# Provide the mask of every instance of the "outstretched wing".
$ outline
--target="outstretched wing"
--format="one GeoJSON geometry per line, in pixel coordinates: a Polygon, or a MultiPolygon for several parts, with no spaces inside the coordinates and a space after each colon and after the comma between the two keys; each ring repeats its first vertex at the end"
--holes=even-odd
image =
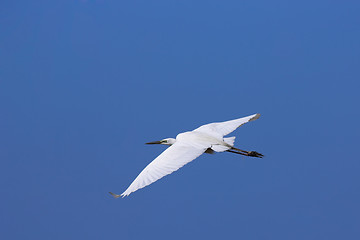
{"type": "Polygon", "coordinates": [[[181,142],[177,142],[168,148],[149,164],[143,170],[136,178],[126,190],[121,195],[111,194],[115,196],[127,196],[131,193],[137,190],[145,187],[167,175],[170,174],[200,156],[207,149],[200,149],[190,145],[181,142]]]}
{"type": "Polygon", "coordinates": [[[233,120],[223,122],[206,124],[194,130],[195,131],[203,132],[208,134],[211,135],[218,137],[221,135],[221,137],[228,135],[242,125],[250,121],[257,120],[260,116],[260,114],[255,114],[253,115],[233,120]]]}

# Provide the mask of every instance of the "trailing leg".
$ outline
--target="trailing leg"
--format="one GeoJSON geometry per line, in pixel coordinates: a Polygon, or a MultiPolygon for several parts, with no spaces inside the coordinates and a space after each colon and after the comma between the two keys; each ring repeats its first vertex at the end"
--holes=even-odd
{"type": "Polygon", "coordinates": [[[252,157],[256,157],[260,158],[264,157],[264,155],[255,151],[247,151],[243,150],[233,147],[230,149],[226,151],[230,152],[243,155],[252,157]]]}

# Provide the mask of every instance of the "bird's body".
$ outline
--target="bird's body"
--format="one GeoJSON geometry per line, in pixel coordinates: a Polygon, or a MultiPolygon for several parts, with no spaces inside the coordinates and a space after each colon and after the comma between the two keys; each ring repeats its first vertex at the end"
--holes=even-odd
{"type": "Polygon", "coordinates": [[[209,135],[205,133],[197,131],[191,131],[187,132],[181,133],[176,136],[176,142],[183,142],[197,148],[204,149],[210,148],[213,146],[224,146],[222,147],[226,148],[232,147],[226,143],[222,137],[221,138],[217,138],[211,135],[209,135]]]}
{"type": "Polygon", "coordinates": [[[176,136],[176,139],[170,138],[164,139],[160,141],[152,142],[147,144],[157,144],[172,145],[168,148],[154,160],[143,170],[126,190],[126,191],[119,195],[111,193],[116,198],[122,196],[127,196],[131,193],[146,186],[171,173],[177,170],[203,153],[216,152],[222,152],[227,151],[243,155],[254,157],[262,157],[263,155],[253,151],[250,152],[234,148],[235,137],[230,137],[224,138],[224,136],[232,132],[237,128],[245,123],[259,118],[260,114],[255,114],[250,116],[229,121],[204,125],[192,131],[181,133],[176,136]]]}

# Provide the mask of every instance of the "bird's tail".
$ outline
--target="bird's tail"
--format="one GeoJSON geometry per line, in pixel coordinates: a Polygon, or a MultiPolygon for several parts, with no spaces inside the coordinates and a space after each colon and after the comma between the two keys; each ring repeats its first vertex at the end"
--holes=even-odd
{"type": "Polygon", "coordinates": [[[235,140],[235,136],[233,137],[224,138],[223,141],[233,147],[234,145],[235,140]]]}

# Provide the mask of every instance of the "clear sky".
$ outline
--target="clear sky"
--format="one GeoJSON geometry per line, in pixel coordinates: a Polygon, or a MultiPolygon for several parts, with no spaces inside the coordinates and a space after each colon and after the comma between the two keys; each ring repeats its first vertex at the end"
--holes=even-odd
{"type": "Polygon", "coordinates": [[[360,158],[358,153],[360,140],[360,82],[360,1],[282,1],[144,0],[116,1],[100,0],[18,1],[2,0],[0,7],[0,238],[8,240],[19,239],[56,240],[71,239],[247,239],[308,239],[360,239],[360,158]],[[202,156],[174,173],[124,199],[114,199],[107,192],[122,193],[145,166],[164,150],[166,146],[146,146],[145,142],[176,136],[180,132],[191,130],[203,124],[242,117],[261,112],[261,118],[238,129],[233,135],[237,137],[236,147],[263,152],[265,159],[248,158],[229,153],[202,156]]]}

